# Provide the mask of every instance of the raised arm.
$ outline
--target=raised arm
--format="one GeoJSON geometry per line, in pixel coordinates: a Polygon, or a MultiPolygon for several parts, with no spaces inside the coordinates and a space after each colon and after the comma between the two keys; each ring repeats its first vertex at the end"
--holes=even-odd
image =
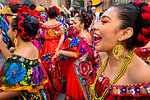
{"type": "Polygon", "coordinates": [[[91,5],[97,7],[101,5],[104,1],[105,0],[101,0],[101,2],[95,5],[91,5]]]}

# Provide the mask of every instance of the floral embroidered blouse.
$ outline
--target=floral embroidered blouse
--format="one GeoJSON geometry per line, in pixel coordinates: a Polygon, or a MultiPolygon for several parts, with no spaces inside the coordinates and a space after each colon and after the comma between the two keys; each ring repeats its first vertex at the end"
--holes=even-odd
{"type": "Polygon", "coordinates": [[[138,48],[135,50],[135,54],[136,54],[142,59],[150,66],[150,47],[148,48],[138,48]]]}
{"type": "MultiPolygon", "coordinates": [[[[67,47],[66,48],[62,50],[71,51],[76,51],[77,53],[80,57],[86,53],[87,52],[92,52],[94,49],[93,44],[94,46],[93,42],[89,43],[86,38],[80,35],[76,36],[76,37],[72,39],[68,38],[65,42],[64,44],[69,44],[65,46],[67,47]],[[67,41],[68,40],[70,41],[67,41]],[[67,42],[69,43],[66,43],[67,42]]],[[[61,55],[60,58],[62,60],[68,60],[69,58],[65,56],[61,55]]]]}
{"type": "Polygon", "coordinates": [[[20,91],[20,95],[11,99],[12,100],[19,100],[17,99],[26,100],[47,100],[43,88],[44,90],[44,86],[43,84],[47,82],[46,77],[46,76],[42,70],[41,65],[40,67],[39,59],[31,59],[33,60],[14,54],[8,58],[2,67],[0,73],[0,85],[1,91],[20,91]]]}
{"type": "MultiPolygon", "coordinates": [[[[149,83],[145,83],[133,85],[113,85],[110,87],[108,92],[104,99],[105,100],[149,100],[150,98],[150,83],[148,82],[149,83]]],[[[95,85],[95,95],[97,98],[101,97],[103,93],[105,88],[108,86],[110,81],[109,78],[105,77],[103,73],[102,72],[98,79],[95,85]]],[[[96,76],[100,69],[100,67],[96,67],[94,68],[98,70],[96,70],[92,73],[95,73],[93,74],[89,84],[89,87],[94,81],[96,76]]],[[[92,97],[91,93],[90,93],[88,89],[88,95],[90,100],[92,97]]]]}

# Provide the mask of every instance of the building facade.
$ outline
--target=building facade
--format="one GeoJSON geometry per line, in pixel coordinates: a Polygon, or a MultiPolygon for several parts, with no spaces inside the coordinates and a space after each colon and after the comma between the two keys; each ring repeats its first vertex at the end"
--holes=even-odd
{"type": "MultiPolygon", "coordinates": [[[[62,7],[61,6],[63,5],[68,8],[71,7],[71,6],[76,8],[77,6],[77,8],[84,7],[85,11],[86,10],[88,3],[89,0],[32,0],[37,6],[42,5],[47,8],[50,6],[55,5],[62,7]]],[[[104,0],[104,3],[99,7],[97,9],[98,12],[101,12],[105,10],[109,7],[110,7],[111,4],[116,3],[127,3],[131,1],[134,1],[132,0],[104,0]]],[[[11,1],[9,0],[0,0],[0,3],[5,4],[9,5],[7,4],[11,1]]],[[[93,5],[96,4],[97,4],[102,0],[92,0],[93,5]]],[[[26,0],[13,0],[19,2],[20,4],[26,0]]],[[[140,0],[143,1],[149,2],[150,5],[150,0],[140,0]]]]}

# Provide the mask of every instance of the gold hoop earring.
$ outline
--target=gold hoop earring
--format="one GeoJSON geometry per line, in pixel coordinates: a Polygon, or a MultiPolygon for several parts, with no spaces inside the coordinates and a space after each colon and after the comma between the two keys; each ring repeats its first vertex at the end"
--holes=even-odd
{"type": "Polygon", "coordinates": [[[15,37],[14,42],[16,48],[17,46],[17,39],[15,37]]]}
{"type": "Polygon", "coordinates": [[[119,55],[120,57],[122,55],[124,51],[124,47],[121,45],[116,45],[113,49],[112,54],[113,52],[114,57],[117,59],[119,59],[119,55]]]}

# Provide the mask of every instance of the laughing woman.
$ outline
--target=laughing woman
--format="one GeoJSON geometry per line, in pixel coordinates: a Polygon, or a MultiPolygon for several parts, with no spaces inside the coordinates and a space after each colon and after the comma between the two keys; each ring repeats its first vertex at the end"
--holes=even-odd
{"type": "Polygon", "coordinates": [[[150,81],[149,75],[150,77],[150,68],[148,64],[147,64],[141,59],[136,55],[134,53],[133,48],[136,47],[141,47],[145,45],[149,42],[150,38],[150,19],[149,21],[150,15],[150,8],[147,3],[140,1],[134,1],[129,4],[119,4],[111,6],[108,10],[107,9],[101,17],[101,18],[100,22],[96,25],[94,26],[95,30],[98,30],[97,35],[98,39],[96,42],[96,49],[101,52],[106,52],[108,56],[104,58],[102,56],[102,66],[98,66],[98,70],[94,73],[92,79],[92,83],[89,87],[90,92],[89,93],[89,98],[95,100],[104,100],[102,99],[109,100],[138,100],[142,99],[146,100],[150,99],[150,93],[149,89],[150,81]],[[146,29],[147,33],[144,33],[146,29]]]}
{"type": "Polygon", "coordinates": [[[44,85],[43,85],[46,81],[46,77],[44,73],[41,68],[38,56],[38,51],[35,46],[31,43],[31,41],[36,35],[39,27],[39,23],[37,19],[28,13],[30,12],[29,8],[25,6],[19,9],[18,10],[17,17],[13,19],[12,20],[9,26],[9,30],[8,33],[13,44],[17,45],[17,49],[15,50],[13,54],[7,49],[3,41],[2,40],[2,32],[0,35],[0,49],[6,60],[6,61],[2,68],[0,72],[0,90],[1,88],[0,96],[0,100],[5,100],[9,99],[14,100],[47,100],[45,96],[45,94],[43,90],[44,89],[44,85]]]}

